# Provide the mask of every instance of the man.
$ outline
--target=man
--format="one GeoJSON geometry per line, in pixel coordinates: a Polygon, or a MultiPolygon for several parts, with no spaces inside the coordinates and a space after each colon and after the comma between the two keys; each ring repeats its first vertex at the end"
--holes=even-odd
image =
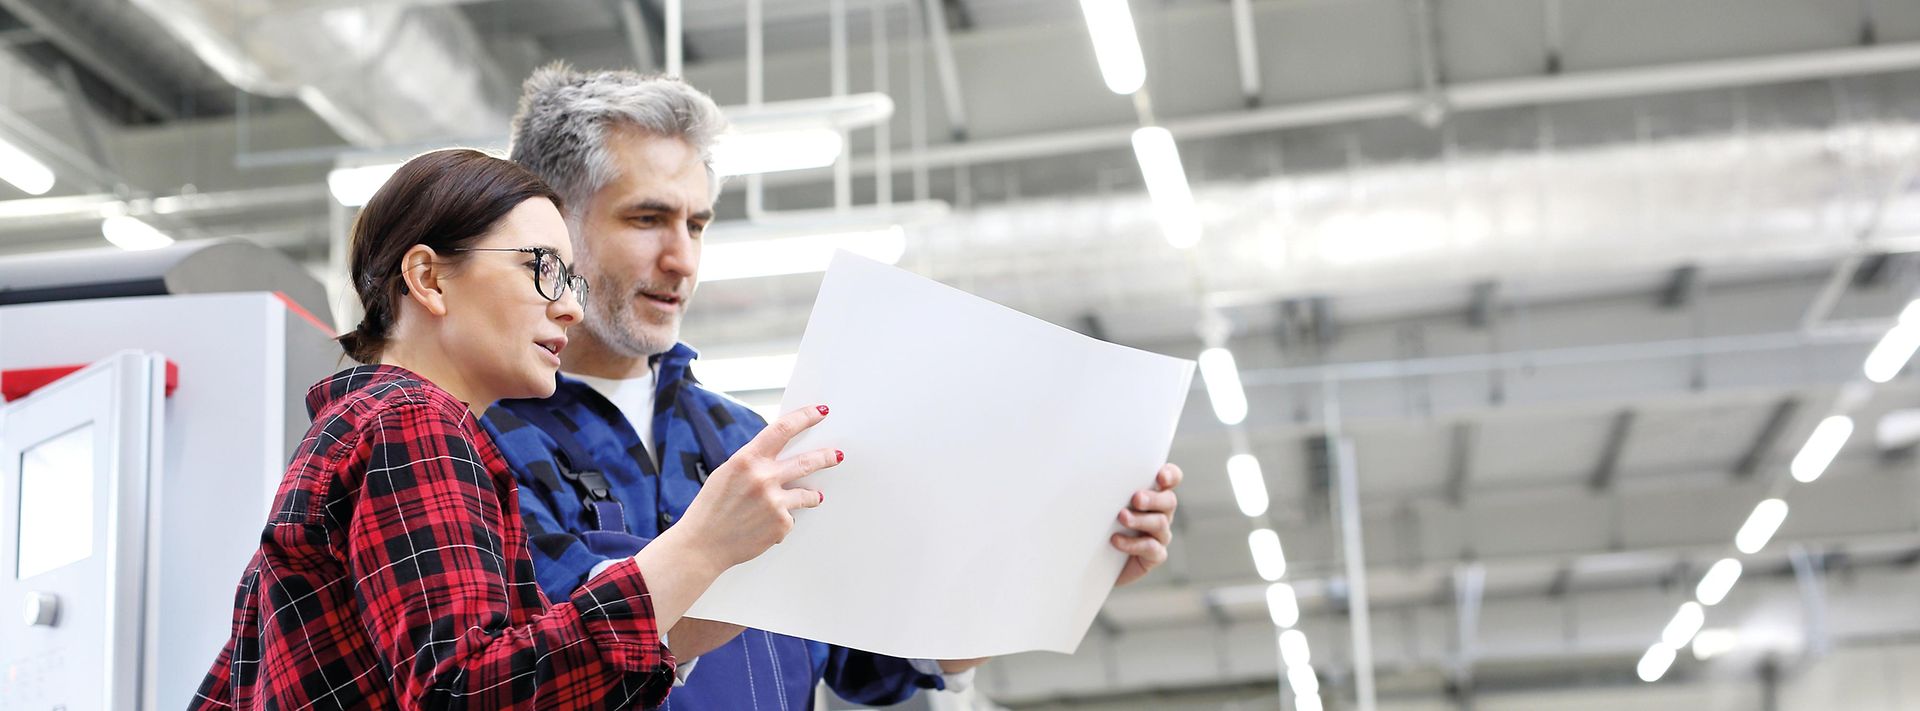
{"type": "MultiPolygon", "coordinates": [[[[561,353],[564,371],[551,398],[502,402],[485,417],[521,484],[520,497],[539,583],[550,597],[564,598],[612,561],[630,555],[678,519],[708,476],[766,425],[760,416],[728,397],[703,389],[687,370],[696,353],[676,338],[697,281],[703,231],[711,220],[720,182],[709,166],[711,145],[727,123],[709,97],[674,78],[645,77],[629,72],[579,73],[557,66],[538,70],[526,83],[512,138],[512,158],[542,177],[563,196],[580,272],[591,285],[586,315],[561,353]]],[[[668,645],[682,666],[684,682],[667,700],[668,709],[810,709],[813,687],[822,679],[849,702],[877,705],[898,703],[924,688],[961,688],[982,660],[903,660],[710,621],[684,619],[668,635],[668,645]]],[[[1159,472],[1155,488],[1136,492],[1118,520],[1135,535],[1116,534],[1112,545],[1131,556],[1117,584],[1134,581],[1165,560],[1180,470],[1169,463],[1159,472]]]]}

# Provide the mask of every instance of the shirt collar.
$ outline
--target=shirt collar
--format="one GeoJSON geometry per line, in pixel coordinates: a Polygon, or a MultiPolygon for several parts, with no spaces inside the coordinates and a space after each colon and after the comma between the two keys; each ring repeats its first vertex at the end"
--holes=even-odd
{"type": "Polygon", "coordinates": [[[330,377],[315,384],[309,388],[305,399],[310,419],[334,403],[358,391],[372,386],[407,380],[425,383],[424,379],[409,370],[391,365],[373,364],[356,366],[339,372],[330,377]]]}

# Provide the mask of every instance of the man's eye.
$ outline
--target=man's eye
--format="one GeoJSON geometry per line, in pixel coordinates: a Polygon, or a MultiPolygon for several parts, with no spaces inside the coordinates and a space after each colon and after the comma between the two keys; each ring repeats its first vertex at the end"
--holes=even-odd
{"type": "Polygon", "coordinates": [[[659,217],[650,216],[639,216],[630,219],[637,226],[650,228],[659,225],[659,217]]]}

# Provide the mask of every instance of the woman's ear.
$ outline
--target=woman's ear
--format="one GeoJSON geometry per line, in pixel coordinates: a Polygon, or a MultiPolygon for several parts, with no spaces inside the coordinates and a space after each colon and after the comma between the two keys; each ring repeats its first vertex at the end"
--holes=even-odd
{"type": "Polygon", "coordinates": [[[439,282],[445,275],[446,263],[437,259],[437,253],[427,245],[416,244],[403,255],[402,274],[403,294],[435,316],[443,316],[447,313],[445,297],[440,288],[439,282]]]}

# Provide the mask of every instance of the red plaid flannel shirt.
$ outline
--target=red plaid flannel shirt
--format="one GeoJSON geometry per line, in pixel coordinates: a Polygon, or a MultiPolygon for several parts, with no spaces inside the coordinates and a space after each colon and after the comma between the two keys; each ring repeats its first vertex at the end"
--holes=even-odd
{"type": "Polygon", "coordinates": [[[618,708],[659,705],[673,682],[673,661],[659,634],[642,576],[631,561],[619,563],[577,591],[570,602],[550,604],[535,583],[513,475],[470,411],[450,394],[403,369],[361,365],[314,385],[306,400],[315,420],[288,469],[257,552],[244,573],[236,597],[232,635],[193,700],[193,709],[256,708],[618,708]]]}

